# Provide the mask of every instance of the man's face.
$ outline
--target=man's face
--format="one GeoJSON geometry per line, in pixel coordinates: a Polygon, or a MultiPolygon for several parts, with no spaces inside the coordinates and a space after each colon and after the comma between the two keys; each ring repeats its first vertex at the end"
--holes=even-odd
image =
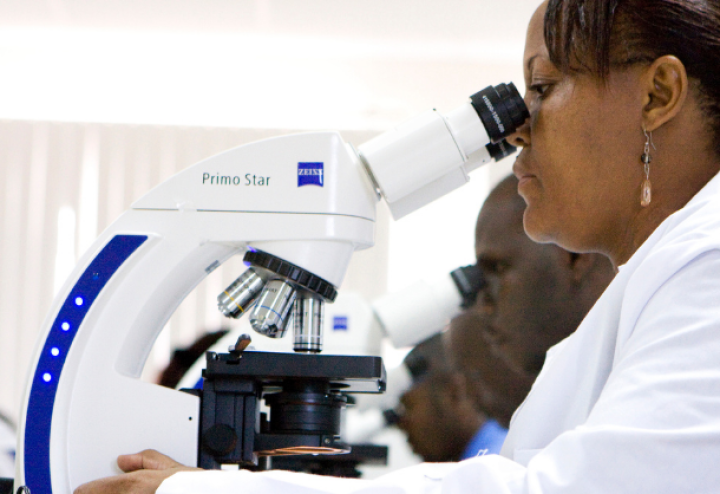
{"type": "Polygon", "coordinates": [[[444,431],[437,422],[437,418],[442,412],[437,410],[433,397],[432,374],[419,381],[400,398],[403,409],[398,426],[406,433],[408,441],[414,452],[426,461],[446,461],[444,447],[445,442],[442,436],[444,431]]]}
{"type": "Polygon", "coordinates": [[[485,329],[488,339],[514,369],[536,374],[542,366],[546,350],[566,335],[567,303],[572,288],[570,271],[568,264],[571,255],[555,246],[534,243],[525,234],[522,223],[523,204],[519,202],[511,182],[503,185],[490,196],[483,207],[476,228],[476,249],[477,263],[486,284],[479,294],[475,309],[480,311],[486,319],[485,329]]]}
{"type": "Polygon", "coordinates": [[[484,420],[472,403],[464,393],[462,378],[449,367],[442,334],[436,336],[419,344],[406,359],[406,363],[412,354],[416,363],[425,362],[425,371],[414,380],[412,387],[401,396],[400,401],[402,406],[398,425],[406,434],[413,451],[427,461],[439,462],[446,461],[457,461],[468,443],[484,420]]]}
{"type": "Polygon", "coordinates": [[[464,377],[465,391],[478,410],[498,420],[502,425],[507,426],[513,413],[527,395],[534,379],[532,375],[525,372],[519,372],[508,364],[505,359],[501,358],[488,342],[485,328],[488,320],[478,311],[470,309],[465,311],[451,321],[449,329],[444,335],[444,342],[450,365],[464,377]]]}

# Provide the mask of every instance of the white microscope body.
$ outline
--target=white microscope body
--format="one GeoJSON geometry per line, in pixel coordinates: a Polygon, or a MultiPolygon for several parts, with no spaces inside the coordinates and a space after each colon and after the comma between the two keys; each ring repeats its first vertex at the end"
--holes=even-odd
{"type": "MultiPolygon", "coordinates": [[[[300,267],[336,287],[340,285],[354,250],[372,247],[376,202],[383,193],[398,217],[442,195],[433,189],[433,182],[441,183],[443,193],[466,182],[470,154],[481,155],[475,166],[491,159],[485,147],[491,140],[480,111],[469,104],[445,118],[435,111],[370,142],[358,153],[335,132],[306,133],[269,139],[231,149],[182,171],[141,198],[102,234],[83,257],[50,307],[35,354],[21,411],[14,487],[28,486],[34,494],[69,494],[84,482],[119,473],[115,462],[118,455],[153,447],[187,465],[197,465],[199,398],[141,381],[139,377],[156,337],[181,301],[210,272],[233,255],[255,248],[300,267]],[[418,179],[411,161],[398,159],[401,149],[412,150],[411,157],[421,162],[422,177],[418,179]],[[402,175],[413,177],[413,187],[403,186],[402,175]]],[[[518,126],[526,119],[523,113],[512,125],[518,126]]],[[[523,104],[515,90],[513,104],[523,104]]],[[[492,112],[496,121],[505,118],[492,112]]]]}

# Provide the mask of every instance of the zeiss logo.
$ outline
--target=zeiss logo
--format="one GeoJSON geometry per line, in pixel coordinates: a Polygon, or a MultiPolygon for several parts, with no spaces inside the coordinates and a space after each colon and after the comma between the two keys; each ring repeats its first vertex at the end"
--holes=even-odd
{"type": "Polygon", "coordinates": [[[324,164],[321,162],[300,162],[298,165],[298,187],[309,185],[315,185],[323,187],[324,183],[324,164]]]}
{"type": "Polygon", "coordinates": [[[347,331],[348,329],[348,317],[344,316],[334,316],[333,321],[333,330],[336,331],[347,331]]]}

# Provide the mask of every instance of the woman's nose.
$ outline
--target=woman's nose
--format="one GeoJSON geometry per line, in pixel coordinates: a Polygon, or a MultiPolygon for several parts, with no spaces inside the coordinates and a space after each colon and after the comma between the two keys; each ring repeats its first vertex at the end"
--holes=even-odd
{"type": "Polygon", "coordinates": [[[528,118],[522,125],[518,127],[516,131],[506,137],[507,142],[516,147],[525,147],[530,145],[530,118],[528,118]]]}

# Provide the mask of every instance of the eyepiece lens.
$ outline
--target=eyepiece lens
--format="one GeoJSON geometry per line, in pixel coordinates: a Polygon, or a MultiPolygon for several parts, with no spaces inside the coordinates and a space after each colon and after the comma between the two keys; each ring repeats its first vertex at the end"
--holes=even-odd
{"type": "Polygon", "coordinates": [[[471,96],[471,103],[480,118],[491,141],[495,144],[514,132],[530,116],[523,99],[514,85],[510,84],[500,84],[494,87],[490,86],[471,96]]]}
{"type": "Polygon", "coordinates": [[[496,162],[516,152],[518,148],[508,143],[507,139],[504,139],[496,143],[490,143],[486,145],[486,149],[490,155],[496,162]]]}

